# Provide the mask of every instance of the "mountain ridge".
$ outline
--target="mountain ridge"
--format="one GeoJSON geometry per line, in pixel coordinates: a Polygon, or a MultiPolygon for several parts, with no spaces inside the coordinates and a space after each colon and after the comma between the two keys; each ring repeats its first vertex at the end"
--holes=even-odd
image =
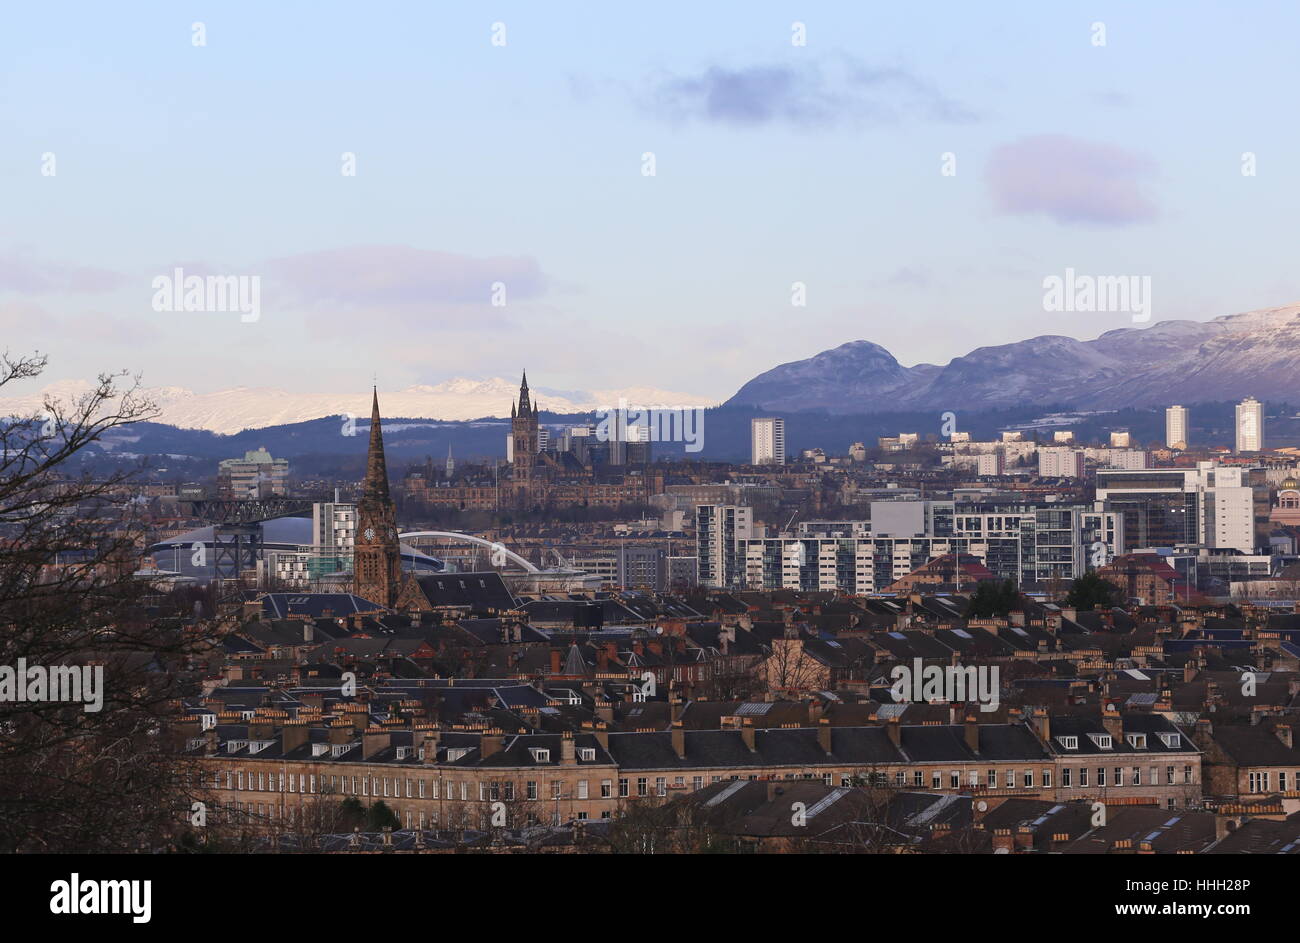
{"type": "Polygon", "coordinates": [[[1158,322],[1147,328],[1118,328],[1085,342],[1061,335],[1040,335],[1008,344],[979,347],[940,366],[926,363],[904,368],[886,348],[867,340],[850,341],[802,360],[778,365],[746,382],[726,403],[776,411],[824,410],[838,414],[919,409],[995,409],[1014,405],[1068,402],[1079,409],[1108,409],[1234,399],[1253,394],[1261,399],[1300,399],[1300,303],[1217,317],[1205,322],[1178,320],[1158,322]]]}

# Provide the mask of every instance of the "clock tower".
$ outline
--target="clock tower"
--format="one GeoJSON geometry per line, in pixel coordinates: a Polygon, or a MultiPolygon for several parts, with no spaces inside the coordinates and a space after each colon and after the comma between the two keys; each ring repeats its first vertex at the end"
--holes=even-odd
{"type": "Polygon", "coordinates": [[[354,593],[367,600],[391,608],[396,604],[401,579],[400,554],[394,506],[390,496],[376,388],[373,397],[367,465],[362,497],[358,505],[353,557],[354,593]]]}

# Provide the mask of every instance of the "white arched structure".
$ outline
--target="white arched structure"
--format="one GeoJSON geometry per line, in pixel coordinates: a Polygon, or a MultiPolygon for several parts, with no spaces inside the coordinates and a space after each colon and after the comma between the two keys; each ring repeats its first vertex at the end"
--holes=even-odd
{"type": "Polygon", "coordinates": [[[525,558],[507,548],[502,543],[490,541],[482,537],[456,532],[434,531],[419,531],[399,534],[399,540],[427,537],[449,539],[459,541],[464,541],[485,547],[495,552],[500,551],[505,557],[521,566],[528,573],[540,573],[539,568],[525,558]]]}

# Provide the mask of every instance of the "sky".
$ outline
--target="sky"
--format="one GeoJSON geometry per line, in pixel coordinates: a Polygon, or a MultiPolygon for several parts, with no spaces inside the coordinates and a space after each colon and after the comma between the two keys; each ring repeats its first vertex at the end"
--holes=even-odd
{"type": "Polygon", "coordinates": [[[857,339],[876,341],[909,366],[1046,333],[1087,339],[1134,322],[1128,311],[1046,311],[1043,280],[1075,273],[1150,277],[1151,320],[1204,319],[1300,300],[1295,228],[1300,216],[1300,125],[1295,121],[1300,5],[1292,3],[861,3],[781,2],[691,3],[173,2],[14,4],[6,9],[0,51],[0,350],[48,354],[44,383],[127,369],[146,384],[207,392],[241,386],[312,392],[517,375],[525,366],[535,388],[565,390],[646,386],[724,399],[760,371],[857,339]],[[164,310],[155,279],[182,275],[256,278],[258,310],[164,310]]]}

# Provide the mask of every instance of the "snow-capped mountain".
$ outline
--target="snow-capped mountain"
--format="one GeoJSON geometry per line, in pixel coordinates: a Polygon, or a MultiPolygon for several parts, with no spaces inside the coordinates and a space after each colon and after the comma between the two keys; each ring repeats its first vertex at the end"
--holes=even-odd
{"type": "MultiPolygon", "coordinates": [[[[295,393],[272,388],[235,388],[202,394],[178,387],[159,387],[144,391],[162,410],[156,421],[183,428],[202,429],[224,434],[348,414],[368,418],[371,404],[369,391],[342,393],[295,393]]],[[[518,398],[519,382],[498,378],[479,380],[456,378],[434,385],[416,385],[400,391],[380,392],[380,405],[385,416],[461,421],[480,418],[509,416],[511,403],[518,398]]],[[[578,412],[619,407],[621,399],[629,406],[712,406],[717,402],[698,396],[646,387],[631,387],[618,390],[550,391],[544,388],[532,388],[533,401],[548,412],[578,412]]],[[[31,394],[0,399],[0,415],[26,415],[40,410],[47,395],[67,403],[92,389],[92,384],[80,381],[60,381],[31,394]]]]}
{"type": "Polygon", "coordinates": [[[868,341],[854,341],[804,360],[780,365],[747,382],[727,403],[777,411],[823,410],[837,414],[868,413],[914,409],[992,409],[1024,404],[1066,403],[1080,409],[1110,409],[1238,399],[1252,394],[1260,399],[1300,403],[1300,303],[1221,317],[1206,322],[1164,321],[1143,329],[1118,329],[1088,341],[1049,335],[1004,345],[979,348],[942,366],[927,364],[904,368],[886,349],[868,341]]]}

